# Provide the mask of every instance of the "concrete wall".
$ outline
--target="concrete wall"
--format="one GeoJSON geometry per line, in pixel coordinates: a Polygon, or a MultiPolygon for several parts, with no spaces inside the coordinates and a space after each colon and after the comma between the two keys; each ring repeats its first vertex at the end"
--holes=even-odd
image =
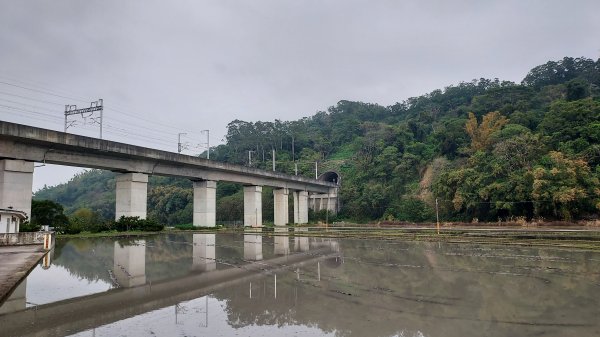
{"type": "Polygon", "coordinates": [[[0,246],[7,245],[21,245],[40,244],[44,244],[44,239],[45,235],[50,235],[52,243],[54,240],[54,232],[21,232],[19,233],[0,233],[0,246]]]}

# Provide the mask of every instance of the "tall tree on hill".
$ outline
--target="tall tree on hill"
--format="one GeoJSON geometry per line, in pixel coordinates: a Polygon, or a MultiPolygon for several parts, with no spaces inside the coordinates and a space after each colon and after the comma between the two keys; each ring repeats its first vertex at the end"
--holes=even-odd
{"type": "Polygon", "coordinates": [[[492,143],[492,134],[502,128],[508,122],[507,118],[501,115],[498,111],[494,111],[483,116],[482,122],[478,125],[477,119],[471,111],[469,114],[469,118],[465,126],[466,131],[471,139],[471,148],[473,152],[488,149],[492,143]]]}

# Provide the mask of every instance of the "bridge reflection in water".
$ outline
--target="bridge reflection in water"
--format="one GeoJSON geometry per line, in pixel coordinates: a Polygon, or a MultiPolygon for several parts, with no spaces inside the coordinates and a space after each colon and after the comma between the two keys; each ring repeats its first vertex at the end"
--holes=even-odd
{"type": "MultiPolygon", "coordinates": [[[[108,291],[30,307],[26,307],[27,283],[26,279],[17,287],[10,297],[0,308],[0,335],[5,336],[59,336],[76,333],[152,311],[175,305],[176,316],[181,316],[183,308],[181,304],[210,294],[216,290],[242,282],[247,282],[280,272],[295,269],[295,265],[316,264],[318,260],[337,256],[338,252],[330,248],[338,245],[317,245],[308,255],[309,238],[302,238],[295,253],[289,250],[289,234],[286,227],[285,231],[277,231],[273,239],[273,252],[268,259],[263,259],[264,246],[262,232],[258,229],[249,230],[244,236],[243,257],[232,263],[228,261],[231,256],[224,260],[220,260],[216,249],[218,245],[215,234],[192,234],[192,247],[191,266],[188,273],[177,277],[164,279],[153,282],[147,278],[146,257],[148,253],[149,240],[139,239],[114,242],[112,272],[111,279],[116,287],[108,291]]],[[[207,307],[202,311],[207,315],[207,307]]],[[[189,245],[188,241],[179,244],[189,245]]]]}

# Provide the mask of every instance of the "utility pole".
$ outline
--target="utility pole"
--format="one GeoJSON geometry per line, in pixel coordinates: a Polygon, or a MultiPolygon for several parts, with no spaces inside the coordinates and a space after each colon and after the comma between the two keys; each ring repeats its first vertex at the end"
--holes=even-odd
{"type": "Polygon", "coordinates": [[[292,136],[292,160],[295,161],[295,139],[293,133],[292,136]]]}
{"type": "Polygon", "coordinates": [[[248,151],[248,166],[251,167],[252,165],[251,158],[252,158],[251,154],[256,152],[257,151],[249,150],[248,151]]]}
{"type": "Polygon", "coordinates": [[[315,161],[315,179],[318,179],[318,161],[315,161]]]}
{"type": "Polygon", "coordinates": [[[272,152],[272,170],[275,171],[275,166],[276,166],[275,162],[276,160],[275,156],[276,156],[275,150],[273,147],[272,152]]]}
{"type": "Polygon", "coordinates": [[[439,236],[440,232],[440,228],[439,217],[438,202],[438,198],[435,199],[436,207],[436,215],[437,229],[437,233],[439,236]]]}
{"type": "Polygon", "coordinates": [[[66,133],[68,128],[75,125],[75,120],[68,124],[68,116],[79,114],[84,120],[85,125],[87,118],[93,116],[94,112],[99,111],[99,121],[95,118],[91,118],[93,123],[99,124],[99,138],[102,139],[103,133],[103,99],[98,100],[90,103],[90,108],[85,108],[77,109],[77,105],[65,105],[65,109],[64,116],[65,116],[64,123],[64,132],[66,133]],[[88,113],[90,115],[83,116],[88,113]]]}
{"type": "Polygon", "coordinates": [[[184,143],[183,145],[181,141],[181,136],[183,135],[187,135],[187,133],[178,133],[178,153],[181,153],[185,146],[184,147],[184,143]]]}
{"type": "Polygon", "coordinates": [[[298,173],[298,163],[296,162],[294,162],[295,166],[295,174],[297,177],[298,173]]]}

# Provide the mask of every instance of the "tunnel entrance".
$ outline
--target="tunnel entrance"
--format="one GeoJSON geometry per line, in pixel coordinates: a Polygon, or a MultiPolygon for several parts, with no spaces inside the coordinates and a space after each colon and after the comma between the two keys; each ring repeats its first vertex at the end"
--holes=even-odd
{"type": "Polygon", "coordinates": [[[323,181],[332,182],[338,185],[340,185],[341,179],[340,175],[337,172],[333,171],[327,171],[319,176],[318,179],[318,180],[323,181]]]}

